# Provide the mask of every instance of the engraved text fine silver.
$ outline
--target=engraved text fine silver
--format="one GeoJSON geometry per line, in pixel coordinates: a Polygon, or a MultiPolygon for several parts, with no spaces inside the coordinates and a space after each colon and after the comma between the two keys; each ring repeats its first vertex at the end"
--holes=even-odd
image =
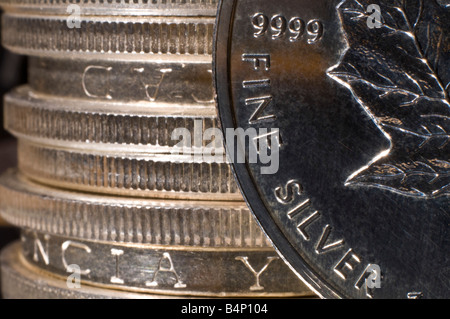
{"type": "Polygon", "coordinates": [[[223,129],[265,128],[279,131],[280,137],[274,150],[279,149],[279,170],[274,174],[260,174],[261,163],[232,163],[238,182],[250,207],[283,257],[303,280],[323,298],[448,298],[450,289],[449,237],[450,209],[450,2],[440,0],[370,0],[300,1],[234,0],[221,2],[214,51],[214,71],[221,124],[223,129]]]}

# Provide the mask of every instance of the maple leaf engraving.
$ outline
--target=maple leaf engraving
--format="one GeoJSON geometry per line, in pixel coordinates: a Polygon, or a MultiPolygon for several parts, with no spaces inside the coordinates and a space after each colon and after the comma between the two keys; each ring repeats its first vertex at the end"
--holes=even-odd
{"type": "Polygon", "coordinates": [[[355,172],[347,179],[346,185],[379,187],[405,195],[431,198],[450,195],[450,40],[448,36],[450,25],[450,0],[343,0],[337,8],[348,46],[347,50],[339,63],[327,72],[328,76],[350,90],[357,101],[391,143],[390,148],[382,152],[366,165],[355,172]],[[367,22],[372,14],[366,12],[370,4],[379,4],[382,15],[381,28],[370,29],[367,22]]]}

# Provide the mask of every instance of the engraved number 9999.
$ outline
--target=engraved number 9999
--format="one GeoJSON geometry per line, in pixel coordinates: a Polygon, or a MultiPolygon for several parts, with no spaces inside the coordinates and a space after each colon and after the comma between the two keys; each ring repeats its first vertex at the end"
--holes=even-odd
{"type": "Polygon", "coordinates": [[[282,15],[275,15],[270,19],[265,15],[261,13],[257,13],[252,17],[251,21],[254,28],[254,37],[260,38],[269,34],[273,40],[282,38],[287,34],[290,41],[293,42],[299,41],[307,34],[307,41],[309,44],[313,44],[319,41],[323,37],[324,31],[323,23],[318,19],[311,20],[307,23],[302,19],[298,17],[294,17],[288,20],[282,15]]]}

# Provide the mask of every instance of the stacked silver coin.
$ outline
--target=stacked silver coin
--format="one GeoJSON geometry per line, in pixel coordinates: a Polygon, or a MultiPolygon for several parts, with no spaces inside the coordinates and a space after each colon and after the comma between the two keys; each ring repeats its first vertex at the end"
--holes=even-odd
{"type": "Polygon", "coordinates": [[[3,10],[2,44],[14,52],[29,56],[29,84],[18,88],[5,97],[5,128],[18,138],[18,168],[3,175],[0,180],[0,211],[4,219],[22,229],[22,240],[4,251],[2,257],[2,291],[6,298],[120,298],[215,297],[250,297],[305,296],[311,293],[277,255],[244,203],[227,162],[218,160],[224,154],[220,140],[208,137],[217,127],[211,71],[211,59],[216,0],[119,0],[115,1],[73,0],[0,0],[3,10]]]}

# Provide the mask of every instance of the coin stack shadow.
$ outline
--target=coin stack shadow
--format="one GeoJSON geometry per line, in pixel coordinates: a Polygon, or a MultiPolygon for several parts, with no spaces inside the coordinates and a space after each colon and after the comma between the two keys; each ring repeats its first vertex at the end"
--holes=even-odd
{"type": "Polygon", "coordinates": [[[223,154],[221,140],[211,138],[217,131],[211,72],[211,59],[216,0],[136,1],[0,0],[3,10],[2,44],[11,51],[29,56],[29,84],[16,89],[5,97],[5,128],[18,138],[18,168],[4,174],[0,180],[0,211],[5,220],[22,229],[22,240],[6,249],[2,255],[2,288],[4,296],[10,298],[151,298],[188,297],[278,297],[304,296],[312,294],[279,258],[248,210],[235,184],[229,165],[218,160],[223,154]]]}

